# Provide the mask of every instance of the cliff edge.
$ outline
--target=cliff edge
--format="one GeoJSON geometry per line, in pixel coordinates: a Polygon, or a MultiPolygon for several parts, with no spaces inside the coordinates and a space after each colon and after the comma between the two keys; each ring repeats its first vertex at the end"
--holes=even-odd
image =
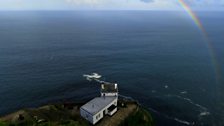
{"type": "MultiPolygon", "coordinates": [[[[0,126],[92,126],[87,121],[80,116],[79,108],[84,104],[80,103],[66,103],[62,104],[58,103],[60,104],[48,105],[39,108],[25,109],[16,112],[5,116],[0,118],[0,126]]],[[[118,111],[112,116],[107,116],[101,120],[95,125],[98,126],[134,126],[138,125],[145,126],[153,126],[153,120],[151,116],[148,111],[138,104],[137,102],[128,100],[119,100],[118,103],[118,111]]]]}

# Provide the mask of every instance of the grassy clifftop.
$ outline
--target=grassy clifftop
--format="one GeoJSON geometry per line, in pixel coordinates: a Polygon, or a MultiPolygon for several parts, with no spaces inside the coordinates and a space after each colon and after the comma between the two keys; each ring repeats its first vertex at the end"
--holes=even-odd
{"type": "MultiPolygon", "coordinates": [[[[82,104],[72,103],[69,103],[65,104],[47,105],[39,108],[31,109],[25,109],[5,116],[1,118],[0,119],[0,126],[89,126],[92,124],[89,124],[86,120],[81,117],[79,113],[79,109],[82,104]]],[[[151,116],[147,110],[140,106],[135,102],[131,101],[123,101],[119,100],[118,105],[118,111],[112,117],[108,116],[105,116],[100,122],[95,125],[98,126],[137,126],[135,125],[142,126],[153,126],[153,121],[151,116]]]]}
{"type": "Polygon", "coordinates": [[[153,120],[151,116],[147,110],[141,107],[136,110],[138,111],[131,113],[126,119],[125,118],[123,122],[121,122],[119,126],[154,126],[153,120]]]}

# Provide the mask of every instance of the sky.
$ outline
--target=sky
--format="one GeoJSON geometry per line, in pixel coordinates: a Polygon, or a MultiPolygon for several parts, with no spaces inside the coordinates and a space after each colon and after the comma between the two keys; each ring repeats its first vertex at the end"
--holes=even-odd
{"type": "MultiPolygon", "coordinates": [[[[0,0],[0,10],[176,10],[181,9],[180,5],[177,0],[0,0]]],[[[224,0],[184,0],[190,7],[194,9],[207,10],[224,10],[224,0]]]]}

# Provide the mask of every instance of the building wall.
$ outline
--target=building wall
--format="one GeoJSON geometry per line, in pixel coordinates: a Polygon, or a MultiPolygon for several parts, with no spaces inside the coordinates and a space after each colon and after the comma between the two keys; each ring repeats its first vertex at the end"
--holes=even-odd
{"type": "Polygon", "coordinates": [[[93,123],[91,124],[95,124],[104,117],[103,112],[104,111],[101,111],[99,112],[93,116],[93,123]]]}
{"type": "Polygon", "coordinates": [[[117,105],[117,98],[113,101],[100,111],[94,115],[92,115],[86,111],[81,108],[80,110],[81,116],[90,122],[90,123],[95,124],[104,117],[104,111],[105,109],[105,114],[108,114],[108,110],[107,110],[110,106],[114,104],[116,107],[117,105]]]}
{"type": "Polygon", "coordinates": [[[117,105],[117,98],[113,101],[100,111],[94,115],[92,115],[86,111],[81,108],[80,111],[81,116],[87,120],[94,125],[95,124],[100,120],[107,114],[108,114],[108,110],[107,110],[110,106],[114,104],[116,107],[117,105]],[[105,110],[105,114],[104,116],[104,112],[105,110]]]}
{"type": "Polygon", "coordinates": [[[101,96],[118,96],[118,93],[101,93],[101,96]]]}
{"type": "Polygon", "coordinates": [[[93,116],[89,113],[81,108],[80,111],[81,116],[87,120],[91,123],[93,124],[93,116]]]}
{"type": "Polygon", "coordinates": [[[109,104],[104,108],[96,114],[93,116],[93,123],[91,124],[95,124],[101,119],[105,116],[104,113],[105,110],[105,114],[108,114],[108,110],[107,110],[110,106],[114,104],[116,107],[117,105],[117,98],[109,104]],[[96,119],[97,114],[98,115],[100,115],[100,118],[96,119]]]}
{"type": "Polygon", "coordinates": [[[117,108],[114,109],[114,110],[109,113],[108,113],[111,117],[117,110],[117,108]]]}

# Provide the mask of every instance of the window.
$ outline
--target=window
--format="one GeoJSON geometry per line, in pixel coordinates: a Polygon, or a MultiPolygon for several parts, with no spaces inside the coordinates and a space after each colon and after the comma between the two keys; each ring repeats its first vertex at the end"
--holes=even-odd
{"type": "Polygon", "coordinates": [[[96,119],[99,119],[101,115],[99,113],[97,116],[96,114],[96,119]]]}

